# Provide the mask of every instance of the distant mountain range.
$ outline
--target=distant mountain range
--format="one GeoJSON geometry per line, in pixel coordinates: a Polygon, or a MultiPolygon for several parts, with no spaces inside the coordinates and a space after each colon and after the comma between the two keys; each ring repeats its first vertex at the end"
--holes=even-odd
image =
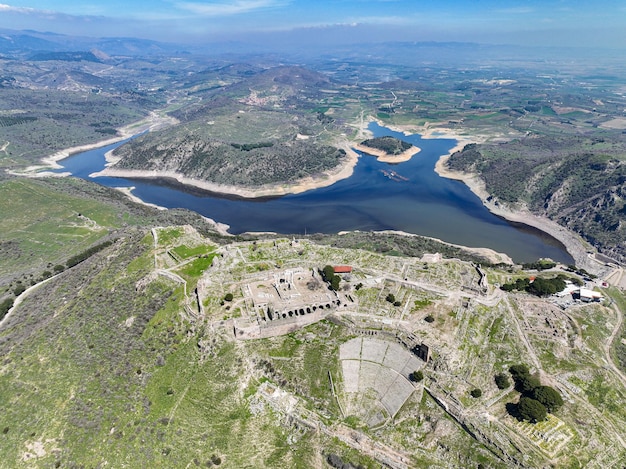
{"type": "Polygon", "coordinates": [[[359,59],[372,62],[414,65],[418,63],[461,64],[480,64],[484,66],[486,61],[512,60],[538,62],[570,59],[578,61],[587,58],[597,59],[604,57],[610,58],[621,57],[621,51],[599,50],[592,48],[527,47],[506,45],[495,45],[461,42],[369,42],[365,36],[363,42],[347,45],[334,44],[328,40],[309,43],[304,48],[302,41],[286,32],[256,40],[185,44],[170,43],[130,37],[117,37],[103,38],[65,35],[54,33],[29,30],[14,30],[0,28],[0,56],[12,59],[28,59],[35,53],[48,52],[71,52],[96,50],[112,56],[146,57],[155,56],[224,54],[247,55],[264,55],[280,53],[282,57],[317,58],[328,54],[354,60],[359,59]]]}
{"type": "Polygon", "coordinates": [[[123,56],[147,56],[181,54],[185,53],[184,47],[176,44],[163,43],[151,40],[132,38],[96,38],[64,35],[27,30],[21,31],[0,29],[0,53],[6,58],[23,59],[47,52],[69,52],[98,50],[108,55],[123,56]]]}

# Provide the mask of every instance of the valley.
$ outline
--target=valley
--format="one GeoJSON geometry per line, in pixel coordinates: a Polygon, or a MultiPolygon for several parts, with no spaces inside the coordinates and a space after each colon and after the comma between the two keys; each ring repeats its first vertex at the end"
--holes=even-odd
{"type": "Polygon", "coordinates": [[[354,468],[479,467],[619,467],[626,461],[626,301],[623,268],[625,246],[623,64],[602,56],[589,61],[551,55],[545,62],[466,44],[399,43],[323,53],[211,55],[129,43],[98,42],[91,51],[35,51],[0,42],[0,218],[0,458],[9,467],[350,467],[354,468]],[[337,229],[332,220],[349,210],[339,203],[341,194],[352,194],[350,209],[369,220],[394,216],[425,225],[441,216],[450,233],[472,231],[463,216],[488,208],[493,214],[545,231],[563,244],[572,260],[518,262],[486,242],[489,235],[511,242],[513,228],[497,217],[487,218],[472,247],[395,229],[337,229]],[[64,157],[131,138],[109,154],[100,177],[134,177],[137,185],[165,179],[218,193],[216,214],[172,206],[166,210],[144,202],[138,189],[117,189],[57,172],[64,157]],[[276,206],[283,219],[329,207],[328,224],[308,222],[309,229],[283,229],[277,222],[268,229],[226,230],[225,217],[242,209],[240,218],[264,217],[265,198],[292,205],[292,211],[276,206]],[[464,187],[417,178],[435,166],[440,175],[465,182],[478,199],[464,187]],[[406,194],[419,185],[416,200],[393,199],[383,204],[365,193],[406,194]],[[452,194],[465,202],[447,217],[439,202],[452,194]],[[414,216],[417,198],[431,201],[428,216],[414,216]],[[539,403],[545,414],[528,412],[527,399],[539,403]],[[310,194],[329,197],[306,206],[310,194]],[[379,160],[355,151],[367,147],[379,160]],[[383,128],[394,137],[374,135],[383,128]],[[564,293],[549,289],[564,284],[564,293]]]}

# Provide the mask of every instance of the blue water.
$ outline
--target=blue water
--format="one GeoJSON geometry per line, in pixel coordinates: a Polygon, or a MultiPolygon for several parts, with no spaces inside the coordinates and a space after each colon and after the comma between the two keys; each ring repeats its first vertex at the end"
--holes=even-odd
{"type": "MultiPolygon", "coordinates": [[[[508,254],[517,262],[533,261],[542,257],[548,257],[560,262],[573,263],[572,259],[559,242],[549,236],[530,228],[512,224],[490,213],[481,202],[462,182],[439,177],[434,171],[435,162],[457,143],[451,139],[423,139],[418,135],[407,136],[372,123],[369,128],[376,136],[391,135],[418,146],[423,150],[407,162],[398,164],[381,163],[374,157],[362,155],[354,169],[353,175],[330,186],[280,198],[250,200],[227,198],[214,194],[191,192],[156,181],[102,177],[91,179],[103,185],[113,187],[135,187],[133,193],[144,201],[169,208],[184,207],[230,226],[229,231],[234,234],[250,231],[270,231],[287,234],[328,233],[351,230],[399,230],[437,238],[456,244],[475,247],[488,247],[508,254]],[[382,171],[392,171],[408,180],[388,178],[382,171]]],[[[60,162],[64,169],[81,178],[90,179],[89,174],[101,170],[105,163],[104,154],[121,143],[71,156],[60,162]]]]}

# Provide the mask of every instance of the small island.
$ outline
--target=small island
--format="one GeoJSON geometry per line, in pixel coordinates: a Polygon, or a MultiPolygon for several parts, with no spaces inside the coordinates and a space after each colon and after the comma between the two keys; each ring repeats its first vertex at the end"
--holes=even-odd
{"type": "Polygon", "coordinates": [[[380,162],[397,163],[408,161],[414,155],[421,151],[421,149],[394,137],[385,136],[383,137],[378,137],[366,140],[355,146],[356,149],[363,152],[377,157],[380,162]]]}

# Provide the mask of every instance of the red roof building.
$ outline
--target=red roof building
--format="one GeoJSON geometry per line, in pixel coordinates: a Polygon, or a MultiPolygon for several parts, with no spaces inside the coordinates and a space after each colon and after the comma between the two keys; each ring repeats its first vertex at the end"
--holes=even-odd
{"type": "Polygon", "coordinates": [[[352,271],[352,267],[350,266],[335,266],[333,267],[335,275],[336,274],[351,273],[352,271]]]}

